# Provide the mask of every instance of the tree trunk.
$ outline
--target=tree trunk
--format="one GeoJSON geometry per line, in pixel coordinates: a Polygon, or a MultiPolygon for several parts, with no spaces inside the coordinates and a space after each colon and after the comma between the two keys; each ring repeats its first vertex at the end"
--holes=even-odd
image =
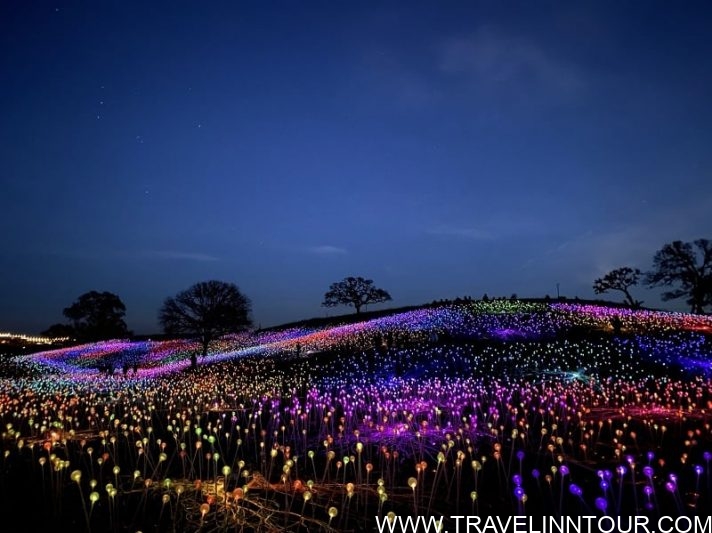
{"type": "Polygon", "coordinates": [[[691,303],[691,313],[696,314],[701,314],[703,310],[704,296],[701,292],[699,286],[694,286],[690,292],[690,299],[687,303],[691,303]]]}
{"type": "Polygon", "coordinates": [[[355,304],[356,314],[360,314],[361,304],[355,304]]]}
{"type": "Polygon", "coordinates": [[[626,297],[626,300],[630,307],[635,309],[637,306],[636,307],[636,302],[631,295],[628,290],[624,289],[624,293],[626,297]]]}
{"type": "MultiPolygon", "coordinates": [[[[198,355],[196,351],[192,351],[190,356],[191,364],[191,369],[197,369],[197,357],[198,355]]],[[[201,342],[202,347],[201,356],[204,357],[206,356],[210,340],[203,339],[201,342]]]]}

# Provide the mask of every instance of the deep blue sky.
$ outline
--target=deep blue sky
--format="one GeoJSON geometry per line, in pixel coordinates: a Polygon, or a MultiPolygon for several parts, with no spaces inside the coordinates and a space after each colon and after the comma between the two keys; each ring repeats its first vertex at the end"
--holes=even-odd
{"type": "MultiPolygon", "coordinates": [[[[61,310],[86,290],[114,291],[126,302],[128,326],[139,333],[157,332],[157,311],[164,299],[202,279],[234,281],[253,301],[255,322],[264,326],[325,314],[320,302],[330,283],[351,274],[369,277],[392,294],[396,306],[461,295],[554,295],[558,281],[563,295],[593,297],[592,280],[618,265],[650,268],[653,253],[668,241],[712,236],[712,6],[707,2],[319,2],[28,2],[19,0],[0,3],[0,330],[37,332],[62,319],[61,310]]],[[[654,293],[640,289],[636,295],[650,305],[661,305],[654,293]]]]}

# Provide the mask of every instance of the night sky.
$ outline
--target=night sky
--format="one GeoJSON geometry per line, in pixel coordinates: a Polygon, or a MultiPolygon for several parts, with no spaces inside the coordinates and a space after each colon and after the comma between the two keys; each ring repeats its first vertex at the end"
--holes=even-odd
{"type": "MultiPolygon", "coordinates": [[[[668,241],[712,238],[712,5],[707,2],[380,2],[32,2],[18,0],[0,2],[0,330],[38,332],[63,319],[61,310],[88,290],[113,291],[127,304],[127,325],[137,333],[158,332],[157,311],[164,299],[200,280],[217,279],[236,283],[252,300],[255,323],[264,326],[349,310],[319,307],[329,284],[351,274],[369,277],[392,294],[394,307],[459,296],[554,296],[558,281],[563,295],[593,299],[592,280],[624,264],[649,270],[655,251],[668,241]]],[[[638,288],[634,295],[655,308],[662,305],[654,292],[638,288]]],[[[682,301],[664,307],[684,309],[682,301]]]]}

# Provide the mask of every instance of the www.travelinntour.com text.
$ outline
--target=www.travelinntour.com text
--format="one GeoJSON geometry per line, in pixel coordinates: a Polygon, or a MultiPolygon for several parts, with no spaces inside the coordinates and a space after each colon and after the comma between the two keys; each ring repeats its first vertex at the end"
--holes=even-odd
{"type": "Polygon", "coordinates": [[[527,517],[529,516],[489,517],[455,515],[447,517],[399,516],[391,513],[386,516],[376,517],[376,528],[379,533],[564,533],[712,533],[712,516],[663,516],[652,519],[646,516],[567,516],[561,517],[549,516],[527,517]]]}

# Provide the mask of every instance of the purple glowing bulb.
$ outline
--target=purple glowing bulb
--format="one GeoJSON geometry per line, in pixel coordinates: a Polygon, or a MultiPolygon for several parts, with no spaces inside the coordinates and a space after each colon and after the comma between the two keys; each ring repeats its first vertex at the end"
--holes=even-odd
{"type": "Polygon", "coordinates": [[[703,453],[703,457],[706,462],[710,462],[711,459],[712,461],[712,452],[706,451],[703,453]]]}
{"type": "Polygon", "coordinates": [[[538,469],[533,469],[531,473],[534,478],[538,480],[540,476],[540,473],[538,469]]]}
{"type": "Polygon", "coordinates": [[[653,474],[653,468],[649,466],[647,466],[643,468],[643,472],[646,477],[651,478],[652,478],[653,474]]]}
{"type": "Polygon", "coordinates": [[[569,490],[571,494],[577,497],[581,497],[583,493],[582,488],[577,485],[572,483],[569,487],[569,490]]]}
{"type": "Polygon", "coordinates": [[[647,457],[648,461],[652,461],[653,460],[655,456],[654,452],[650,451],[648,452],[647,453],[647,457]]]}
{"type": "Polygon", "coordinates": [[[704,470],[702,466],[698,465],[697,464],[694,468],[695,472],[698,476],[702,474],[704,470]]]}
{"type": "Polygon", "coordinates": [[[569,469],[566,465],[562,465],[559,470],[562,476],[567,476],[569,473],[569,469]]]}
{"type": "Polygon", "coordinates": [[[512,480],[515,486],[521,486],[522,482],[522,479],[520,475],[519,474],[515,474],[512,476],[512,480]]]}
{"type": "Polygon", "coordinates": [[[517,459],[521,462],[524,459],[525,455],[524,451],[520,450],[516,453],[516,455],[517,459]]]}
{"type": "Polygon", "coordinates": [[[617,467],[617,471],[620,476],[624,476],[627,472],[627,468],[623,465],[621,465],[617,467]]]}
{"type": "Polygon", "coordinates": [[[654,490],[652,486],[648,485],[646,485],[643,490],[645,495],[649,497],[654,493],[654,490]]]}
{"type": "Polygon", "coordinates": [[[522,499],[525,493],[524,492],[523,488],[519,486],[518,486],[514,489],[514,493],[515,497],[519,500],[523,500],[522,499]]]}
{"type": "Polygon", "coordinates": [[[608,506],[608,503],[606,499],[602,497],[598,497],[597,499],[596,497],[595,504],[596,508],[603,512],[605,512],[608,506]]]}
{"type": "Polygon", "coordinates": [[[605,491],[609,488],[609,484],[606,480],[602,480],[599,485],[602,490],[605,491]]]}
{"type": "Polygon", "coordinates": [[[665,488],[670,492],[675,492],[676,488],[676,484],[674,482],[670,481],[669,481],[665,483],[665,488]]]}

